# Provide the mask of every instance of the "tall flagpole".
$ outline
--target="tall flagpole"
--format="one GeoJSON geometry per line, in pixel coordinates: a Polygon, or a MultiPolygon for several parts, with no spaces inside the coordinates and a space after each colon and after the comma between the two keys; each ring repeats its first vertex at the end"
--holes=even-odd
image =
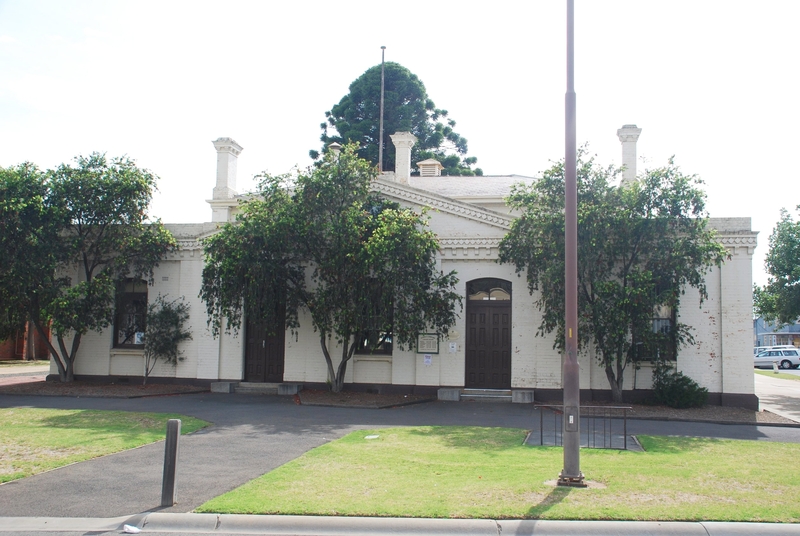
{"type": "Polygon", "coordinates": [[[564,412],[562,437],[564,463],[557,482],[559,486],[585,487],[584,476],[580,470],[580,370],[577,357],[578,343],[577,282],[577,186],[576,103],[576,96],[574,88],[574,0],[567,0],[567,90],[565,98],[565,354],[562,379],[564,412]]]}
{"type": "Polygon", "coordinates": [[[383,172],[383,135],[384,105],[384,57],[386,46],[381,46],[382,53],[381,68],[381,79],[380,102],[379,136],[379,144],[378,167],[379,172],[383,172]]]}

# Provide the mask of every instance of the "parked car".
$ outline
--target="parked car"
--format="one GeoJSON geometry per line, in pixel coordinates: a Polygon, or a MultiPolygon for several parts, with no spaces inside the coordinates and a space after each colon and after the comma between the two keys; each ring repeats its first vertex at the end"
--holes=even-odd
{"type": "Polygon", "coordinates": [[[771,350],[788,349],[796,349],[797,347],[790,345],[778,345],[774,346],[768,346],[754,347],[754,356],[760,353],[771,350]]]}
{"type": "Polygon", "coordinates": [[[800,352],[796,349],[774,349],[759,353],[754,359],[754,367],[759,368],[772,368],[773,362],[777,361],[780,368],[785,369],[796,368],[800,367],[800,352]]]}

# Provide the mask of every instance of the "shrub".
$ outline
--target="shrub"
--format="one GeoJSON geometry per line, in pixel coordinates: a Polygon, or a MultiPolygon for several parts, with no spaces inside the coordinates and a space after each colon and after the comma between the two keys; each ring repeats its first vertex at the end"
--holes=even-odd
{"type": "Polygon", "coordinates": [[[706,403],[708,396],[708,390],[700,386],[692,379],[673,369],[671,364],[665,361],[658,361],[653,370],[653,388],[656,399],[665,405],[675,408],[701,407],[706,403]]]}
{"type": "Polygon", "coordinates": [[[153,303],[148,304],[145,332],[144,349],[145,366],[143,384],[145,384],[156,363],[160,359],[174,366],[184,359],[179,349],[180,342],[192,340],[191,331],[184,327],[189,317],[189,307],[180,297],[180,300],[167,301],[166,297],[159,294],[153,303]]]}

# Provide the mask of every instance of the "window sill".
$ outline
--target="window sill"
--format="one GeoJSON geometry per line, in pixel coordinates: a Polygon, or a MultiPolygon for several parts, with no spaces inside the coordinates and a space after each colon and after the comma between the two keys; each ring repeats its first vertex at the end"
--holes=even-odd
{"type": "Polygon", "coordinates": [[[112,357],[117,356],[144,356],[144,350],[140,348],[112,348],[110,354],[112,357]]]}
{"type": "Polygon", "coordinates": [[[354,361],[373,362],[387,362],[392,363],[392,355],[354,355],[353,358],[354,361]]]}

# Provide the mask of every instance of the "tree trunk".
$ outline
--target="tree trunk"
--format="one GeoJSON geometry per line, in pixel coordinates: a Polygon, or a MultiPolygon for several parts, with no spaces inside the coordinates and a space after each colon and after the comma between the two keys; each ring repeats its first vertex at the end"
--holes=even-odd
{"type": "Polygon", "coordinates": [[[336,375],[333,369],[332,361],[327,347],[326,340],[326,334],[320,330],[320,342],[323,353],[325,358],[328,371],[328,380],[330,384],[332,391],[337,392],[334,387],[335,383],[336,375]]]}
{"type": "Polygon", "coordinates": [[[612,400],[616,403],[623,403],[623,380],[621,372],[616,377],[612,365],[606,365],[605,370],[611,388],[612,396],[612,400]]]}
{"type": "Polygon", "coordinates": [[[355,350],[355,342],[347,345],[343,345],[342,350],[342,355],[340,363],[335,372],[333,368],[332,361],[325,342],[326,336],[321,333],[320,341],[328,368],[328,375],[332,392],[338,393],[342,391],[348,362],[351,358],[355,350]]]}
{"type": "MultiPolygon", "coordinates": [[[[56,364],[59,374],[60,380],[64,383],[66,376],[66,371],[63,363],[59,356],[58,350],[53,345],[50,337],[46,335],[43,327],[40,321],[34,320],[33,322],[40,335],[45,342],[49,350],[51,357],[56,364]]],[[[63,349],[63,343],[61,343],[62,347],[63,349]]]]}
{"type": "Polygon", "coordinates": [[[71,350],[67,350],[66,345],[62,336],[58,336],[57,338],[61,352],[59,357],[58,351],[51,347],[51,352],[56,362],[59,372],[60,381],[64,383],[69,383],[74,381],[74,363],[81,339],[81,334],[76,333],[73,337],[71,350]]]}
{"type": "Polygon", "coordinates": [[[346,373],[347,364],[348,360],[343,356],[343,358],[339,365],[337,372],[335,381],[332,386],[334,386],[332,390],[337,393],[343,389],[344,378],[346,373]]]}
{"type": "Polygon", "coordinates": [[[26,324],[26,328],[25,332],[26,336],[25,352],[24,359],[26,361],[33,361],[36,357],[35,346],[34,331],[33,333],[34,327],[33,322],[29,321],[26,324]]]}

